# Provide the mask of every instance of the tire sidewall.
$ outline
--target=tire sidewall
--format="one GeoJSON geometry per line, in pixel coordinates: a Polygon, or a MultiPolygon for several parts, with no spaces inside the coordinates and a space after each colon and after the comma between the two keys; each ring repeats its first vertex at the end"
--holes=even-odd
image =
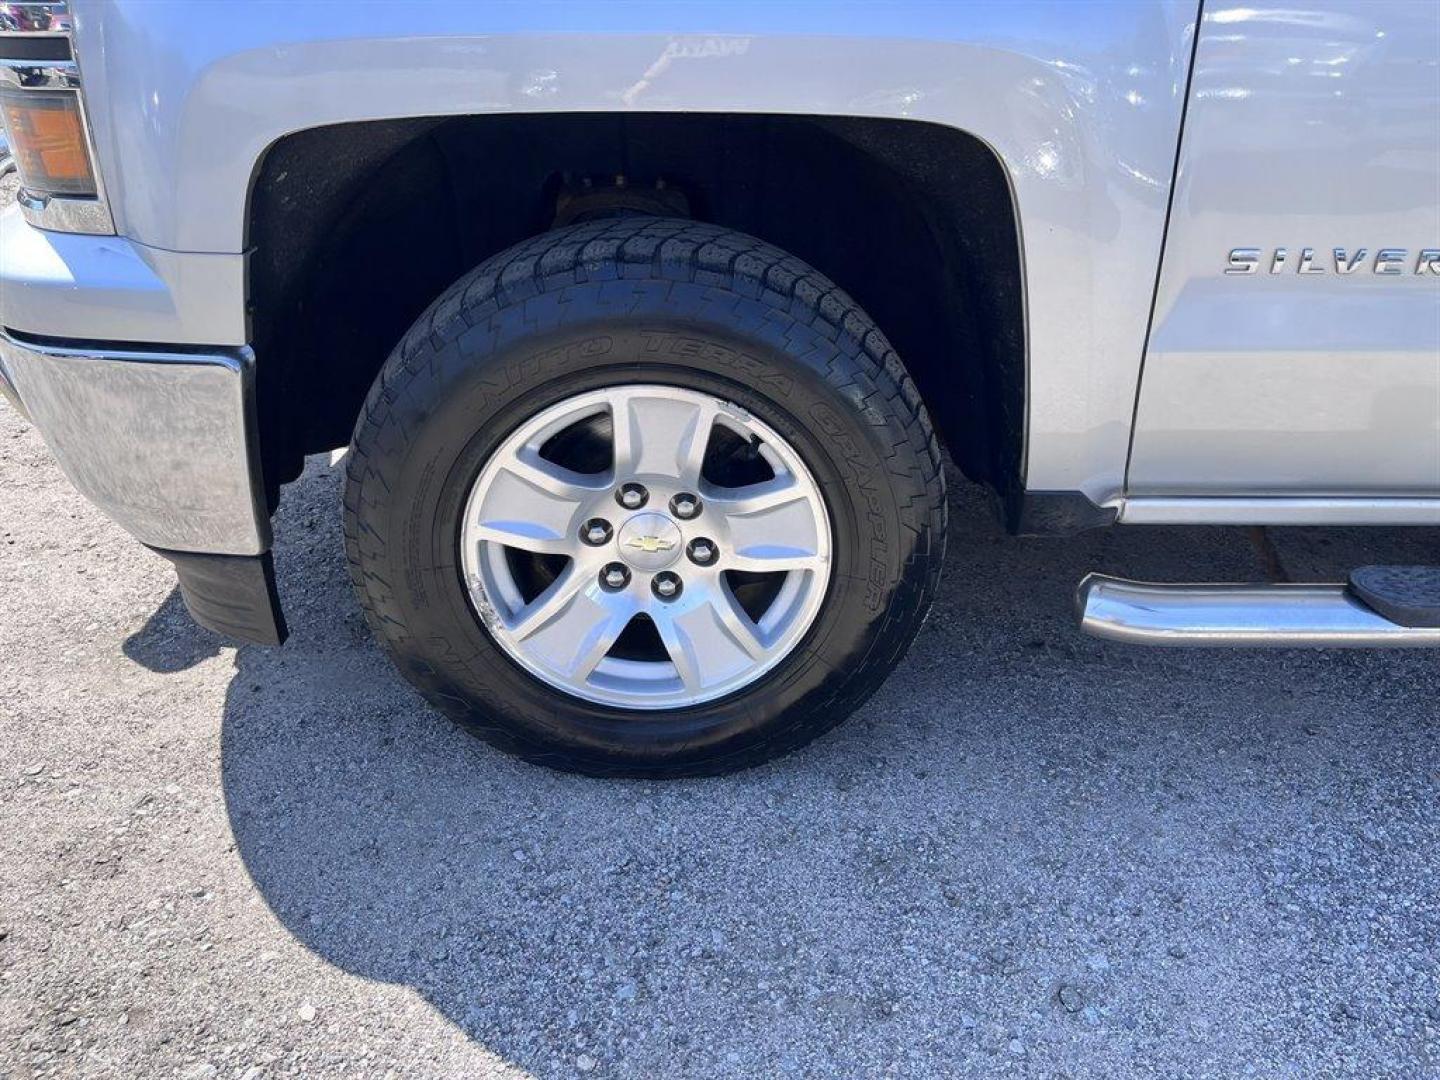
{"type": "Polygon", "coordinates": [[[838,373],[854,367],[836,343],[760,302],[729,297],[723,319],[675,317],[678,287],[667,288],[650,310],[638,302],[621,319],[605,313],[601,286],[573,286],[551,325],[506,335],[507,308],[438,350],[423,350],[406,362],[410,375],[393,403],[378,462],[357,505],[378,510],[380,535],[400,539],[384,545],[380,573],[391,584],[404,633],[386,640],[404,670],[451,716],[535,759],[557,749],[582,766],[643,771],[663,751],[667,770],[749,753],[760,743],[783,749],[844,718],[852,683],[874,669],[867,661],[910,556],[899,508],[922,487],[918,468],[898,475],[892,459],[905,437],[884,410],[871,407],[863,387],[838,373]],[[827,598],[804,639],[771,671],[748,687],[718,701],[657,713],[609,707],[568,696],[528,674],[497,645],[474,612],[459,566],[460,516],[476,476],[510,432],[541,410],[574,394],[628,382],[669,384],[705,392],[743,407],[768,424],[801,455],[824,495],[832,529],[833,560],[827,598]]]}

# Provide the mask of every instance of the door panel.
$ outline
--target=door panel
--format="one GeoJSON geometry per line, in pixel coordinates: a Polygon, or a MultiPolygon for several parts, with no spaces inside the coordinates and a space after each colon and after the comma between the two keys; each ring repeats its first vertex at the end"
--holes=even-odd
{"type": "Polygon", "coordinates": [[[1373,495],[1440,494],[1440,4],[1379,0],[1249,0],[1206,4],[1182,142],[1182,154],[1138,406],[1128,485],[1131,494],[1373,495]]]}

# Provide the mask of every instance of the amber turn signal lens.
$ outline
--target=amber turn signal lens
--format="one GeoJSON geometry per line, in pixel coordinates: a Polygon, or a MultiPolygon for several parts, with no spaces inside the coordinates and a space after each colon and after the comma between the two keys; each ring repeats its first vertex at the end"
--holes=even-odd
{"type": "Polygon", "coordinates": [[[97,191],[86,143],[78,96],[72,91],[29,90],[6,88],[0,91],[0,107],[23,188],[38,195],[96,196],[97,191]]]}

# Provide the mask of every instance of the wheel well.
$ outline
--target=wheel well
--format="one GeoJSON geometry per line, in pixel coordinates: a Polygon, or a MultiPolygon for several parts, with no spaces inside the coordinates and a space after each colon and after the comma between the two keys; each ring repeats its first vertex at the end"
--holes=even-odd
{"type": "Polygon", "coordinates": [[[259,166],[248,213],[249,285],[259,398],[260,440],[270,494],[298,473],[303,455],[347,444],[364,397],[390,351],[421,311],[463,272],[500,250],[553,226],[561,197],[588,182],[678,190],[692,217],[751,233],[806,260],[853,295],[886,334],[911,372],[954,459],[967,475],[994,487],[1008,502],[1020,494],[1025,412],[1024,302],[1017,223],[1003,165],[982,141],[949,127],[909,120],[766,115],[627,113],[463,116],[341,124],[298,132],[274,143],[259,166]]]}

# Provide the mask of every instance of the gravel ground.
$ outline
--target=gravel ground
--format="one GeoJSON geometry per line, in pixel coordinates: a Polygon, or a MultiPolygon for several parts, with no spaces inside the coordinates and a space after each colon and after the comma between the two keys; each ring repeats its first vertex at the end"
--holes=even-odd
{"type": "MultiPolygon", "coordinates": [[[[731,778],[663,784],[589,781],[516,763],[461,733],[420,703],[371,643],[345,579],[338,526],[340,470],[316,458],[278,517],[280,586],[296,633],[283,650],[226,647],[185,617],[169,569],[72,493],[31,428],[0,407],[0,1027],[0,1073],[30,1075],[594,1075],[1217,1075],[1422,1074],[1440,1056],[1440,906],[1432,886],[1440,788],[1439,668],[1428,654],[1150,652],[1081,638],[1069,610],[1071,587],[1086,568],[1162,577],[1262,578],[1262,562],[1245,530],[1114,530],[1070,541],[1008,540],[989,522],[977,493],[958,484],[947,584],[920,641],[877,698],[840,730],[792,758],[731,778]]],[[[1332,575],[1363,557],[1420,560],[1437,548],[1437,532],[1292,531],[1274,536],[1280,559],[1292,576],[1332,575]]]]}
{"type": "MultiPolygon", "coordinates": [[[[467,737],[422,705],[372,644],[346,582],[338,525],[340,470],[319,458],[287,493],[277,522],[280,587],[295,635],[283,650],[228,647],[187,620],[169,566],[134,543],[69,489],[33,429],[0,404],[0,1072],[7,1076],[566,1076],[1315,1075],[1414,1076],[1440,1070],[1440,905],[1432,882],[1440,827],[1440,664],[1429,654],[1152,652],[1081,638],[1069,607],[1074,582],[1090,568],[1150,577],[1263,579],[1268,562],[1247,530],[1122,528],[1067,541],[1006,539],[989,520],[978,493],[957,481],[947,583],[920,641],[877,698],[841,729],[793,757],[732,778],[664,784],[586,780],[522,765],[467,737]]],[[[1278,562],[1296,579],[1337,576],[1356,561],[1433,559],[1440,531],[1288,530],[1271,533],[1278,562]]]]}

